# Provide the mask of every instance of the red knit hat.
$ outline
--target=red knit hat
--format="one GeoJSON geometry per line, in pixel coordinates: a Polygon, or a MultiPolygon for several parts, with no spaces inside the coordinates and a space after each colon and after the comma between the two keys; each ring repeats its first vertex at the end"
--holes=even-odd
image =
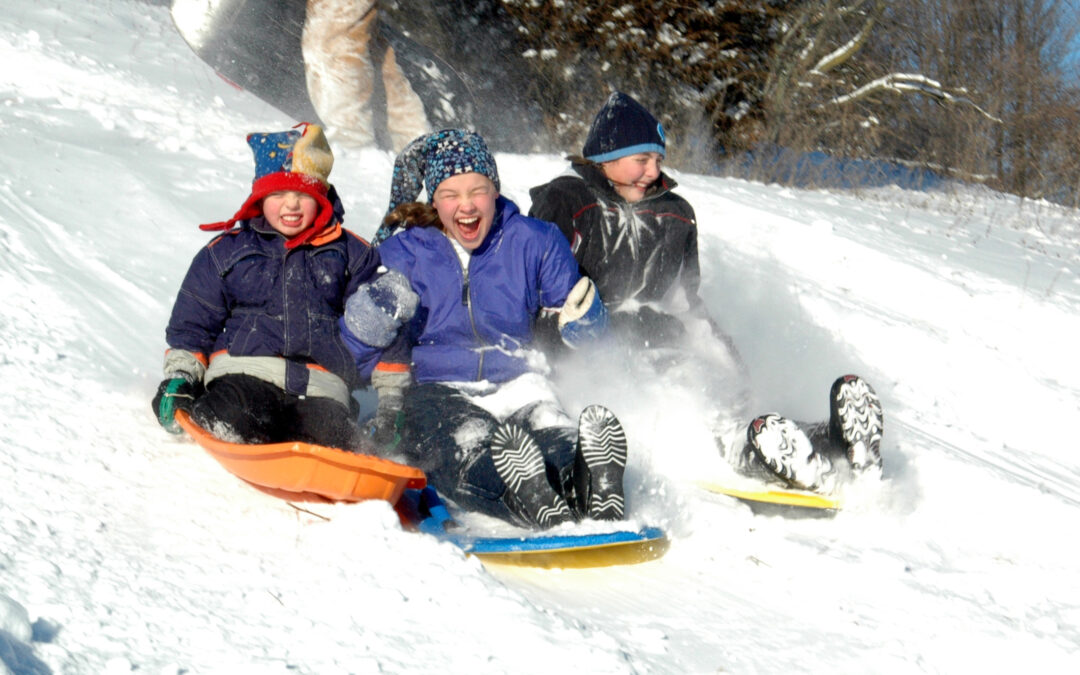
{"type": "Polygon", "coordinates": [[[313,239],[330,225],[334,214],[332,205],[327,198],[329,186],[327,179],[333,165],[333,155],[320,126],[303,122],[291,130],[282,132],[248,134],[247,140],[255,156],[255,176],[250,194],[238,211],[229,220],[199,226],[204,230],[228,230],[237,222],[262,215],[262,198],[277,191],[297,191],[313,196],[320,206],[315,222],[308,228],[286,241],[286,248],[294,248],[313,239]]]}

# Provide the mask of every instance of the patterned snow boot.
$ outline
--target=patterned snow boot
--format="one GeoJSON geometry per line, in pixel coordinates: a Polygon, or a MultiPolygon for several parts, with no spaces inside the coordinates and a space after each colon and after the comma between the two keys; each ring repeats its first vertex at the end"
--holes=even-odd
{"type": "Polygon", "coordinates": [[[824,453],[816,452],[805,432],[794,422],[775,413],[758,416],[751,422],[747,430],[748,443],[757,460],[785,483],[796,488],[821,492],[831,491],[835,487],[836,475],[831,462],[824,453]]]}
{"type": "Polygon", "coordinates": [[[490,443],[491,453],[497,473],[506,485],[505,501],[510,509],[530,526],[545,529],[575,520],[565,499],[557,493],[548,481],[543,455],[534,438],[521,426],[509,422],[501,425],[495,430],[490,443]]]}
{"type": "Polygon", "coordinates": [[[833,439],[845,447],[849,461],[857,472],[874,467],[881,468],[882,461],[879,449],[884,425],[881,404],[873,388],[857,375],[845,375],[835,380],[830,391],[830,414],[829,431],[833,439]]]}
{"type": "Polygon", "coordinates": [[[575,458],[574,483],[577,510],[584,516],[597,520],[621,520],[624,516],[623,478],[627,456],[627,441],[622,425],[611,411],[601,405],[589,405],[580,415],[579,422],[578,446],[575,458]]]}

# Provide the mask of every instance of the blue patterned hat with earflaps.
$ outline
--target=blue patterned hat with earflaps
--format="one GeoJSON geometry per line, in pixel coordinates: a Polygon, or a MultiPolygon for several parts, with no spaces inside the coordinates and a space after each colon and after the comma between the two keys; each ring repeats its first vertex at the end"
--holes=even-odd
{"type": "MultiPolygon", "coordinates": [[[[393,171],[388,214],[402,204],[416,201],[422,189],[426,192],[430,204],[436,187],[448,178],[465,173],[478,173],[487,177],[492,181],[497,191],[501,189],[496,163],[483,138],[475,132],[459,129],[446,129],[418,137],[407,145],[396,158],[393,171]]],[[[377,245],[395,232],[398,226],[384,224],[377,230],[373,243],[377,245]]]]}
{"type": "Polygon", "coordinates": [[[328,197],[329,187],[328,178],[333,166],[334,157],[320,125],[302,122],[286,132],[250,133],[246,139],[254,155],[255,173],[250,194],[238,211],[228,221],[199,225],[202,230],[228,230],[238,221],[262,215],[262,201],[266,196],[279,191],[297,191],[313,196],[319,205],[318,215],[312,226],[286,241],[286,248],[294,248],[311,240],[332,224],[335,215],[333,206],[328,197]]]}

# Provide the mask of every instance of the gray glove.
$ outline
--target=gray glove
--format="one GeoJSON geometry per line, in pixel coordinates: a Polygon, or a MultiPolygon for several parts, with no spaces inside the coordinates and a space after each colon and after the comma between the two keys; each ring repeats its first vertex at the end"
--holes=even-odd
{"type": "Polygon", "coordinates": [[[391,269],[373,281],[360,286],[353,295],[348,298],[345,305],[344,322],[349,331],[362,342],[373,347],[385,347],[390,345],[402,324],[412,318],[419,303],[419,298],[404,275],[391,269]]]}
{"type": "Polygon", "coordinates": [[[367,426],[369,436],[384,450],[392,450],[400,440],[401,427],[404,423],[403,414],[404,392],[411,382],[411,374],[407,372],[383,371],[377,369],[372,376],[372,385],[378,396],[378,400],[375,415],[367,426]]]}

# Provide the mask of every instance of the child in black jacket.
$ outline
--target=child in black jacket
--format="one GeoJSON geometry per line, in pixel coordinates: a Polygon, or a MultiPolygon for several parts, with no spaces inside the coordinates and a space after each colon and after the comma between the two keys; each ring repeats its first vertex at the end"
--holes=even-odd
{"type": "MultiPolygon", "coordinates": [[[[690,203],[672,191],[677,183],[660,169],[667,149],[662,124],[634,98],[616,91],[608,99],[592,123],[581,156],[570,157],[571,171],[529,191],[533,202],[528,215],[556,223],[569,241],[582,273],[592,279],[610,312],[610,328],[630,350],[668,353],[656,363],[665,370],[673,358],[686,360],[686,335],[690,321],[704,320],[726,351],[726,365],[744,382],[749,378],[732,341],[708,315],[698,293],[700,281],[696,218],[690,203]]],[[[830,393],[830,421],[816,424],[798,424],[775,414],[759,416],[748,426],[742,450],[728,454],[739,469],[801,488],[830,491],[849,464],[856,470],[881,466],[879,447],[883,423],[880,403],[872,388],[857,376],[844,376],[835,382],[830,393]]],[[[723,451],[730,421],[718,412],[713,428],[723,451]]]]}
{"type": "Polygon", "coordinates": [[[662,125],[634,99],[622,93],[614,93],[597,116],[583,150],[584,157],[571,157],[571,172],[531,190],[532,206],[528,215],[557,224],[570,243],[584,274],[595,280],[602,299],[611,310],[612,329],[632,343],[668,347],[686,332],[682,322],[673,315],[671,294],[682,293],[687,311],[702,318],[706,316],[698,291],[700,279],[695,211],[687,201],[672,191],[677,183],[660,169],[666,147],[662,125]]]}

